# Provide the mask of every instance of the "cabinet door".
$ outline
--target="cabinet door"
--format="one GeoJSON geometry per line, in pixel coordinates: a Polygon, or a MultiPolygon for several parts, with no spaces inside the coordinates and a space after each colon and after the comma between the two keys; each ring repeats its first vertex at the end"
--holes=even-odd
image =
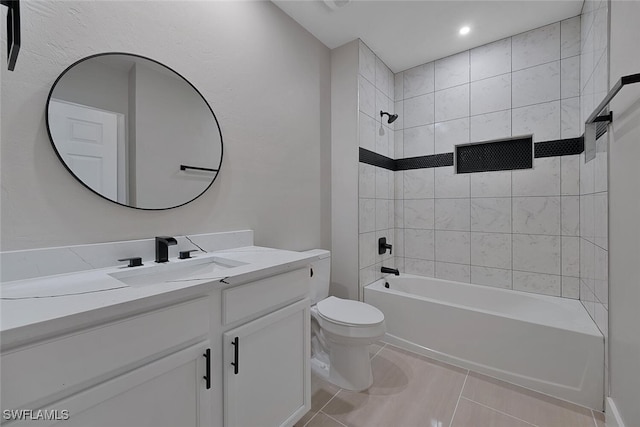
{"type": "Polygon", "coordinates": [[[294,425],[310,408],[310,325],[309,300],[305,299],[223,334],[224,368],[224,422],[226,427],[273,427],[294,425]]]}
{"type": "Polygon", "coordinates": [[[45,409],[68,410],[70,418],[57,424],[38,421],[38,426],[55,425],[62,427],[119,427],[164,427],[190,427],[202,426],[211,427],[211,397],[204,377],[207,372],[206,350],[210,348],[208,340],[167,356],[58,402],[45,409]]]}

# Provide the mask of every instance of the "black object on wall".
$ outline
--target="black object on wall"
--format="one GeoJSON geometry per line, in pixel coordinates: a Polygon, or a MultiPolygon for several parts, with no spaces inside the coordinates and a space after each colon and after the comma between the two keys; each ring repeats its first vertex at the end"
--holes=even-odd
{"type": "Polygon", "coordinates": [[[456,173],[465,173],[521,169],[533,168],[533,143],[532,136],[515,138],[458,146],[454,154],[456,163],[456,173]]]}
{"type": "Polygon", "coordinates": [[[20,13],[20,5],[19,0],[1,0],[0,4],[8,7],[7,22],[7,48],[8,56],[7,54],[8,70],[13,71],[16,63],[20,48],[21,42],[20,13]]]}

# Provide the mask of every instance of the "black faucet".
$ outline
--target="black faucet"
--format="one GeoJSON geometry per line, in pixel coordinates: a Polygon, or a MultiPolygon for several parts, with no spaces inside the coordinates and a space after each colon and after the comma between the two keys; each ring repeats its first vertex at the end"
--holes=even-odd
{"type": "Polygon", "coordinates": [[[400,274],[398,269],[395,269],[386,267],[382,266],[384,267],[381,267],[381,272],[384,273],[392,273],[397,276],[401,275],[400,274]]]}
{"type": "Polygon", "coordinates": [[[378,241],[378,252],[380,255],[385,254],[386,250],[389,249],[391,255],[392,253],[392,245],[387,243],[387,241],[386,237],[380,237],[378,241]]]}
{"type": "Polygon", "coordinates": [[[178,244],[175,238],[167,236],[157,236],[155,240],[156,263],[164,263],[168,262],[168,246],[174,245],[178,244]]]}

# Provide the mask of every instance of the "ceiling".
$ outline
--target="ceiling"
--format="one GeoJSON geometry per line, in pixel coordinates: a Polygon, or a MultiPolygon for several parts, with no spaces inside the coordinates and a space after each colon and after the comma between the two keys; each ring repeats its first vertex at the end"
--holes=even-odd
{"type": "Polygon", "coordinates": [[[327,46],[332,49],[358,38],[362,39],[387,65],[394,73],[459,52],[580,14],[583,0],[554,0],[466,1],[450,0],[446,1],[366,0],[271,0],[280,8],[327,46]],[[465,25],[472,29],[466,37],[458,34],[459,29],[465,25]]]}

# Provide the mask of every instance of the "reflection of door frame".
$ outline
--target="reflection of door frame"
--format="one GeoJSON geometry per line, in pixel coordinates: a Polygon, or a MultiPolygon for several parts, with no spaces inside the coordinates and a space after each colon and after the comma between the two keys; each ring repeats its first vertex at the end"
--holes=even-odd
{"type": "Polygon", "coordinates": [[[127,184],[128,180],[127,147],[128,144],[125,130],[126,128],[126,122],[124,114],[112,111],[101,109],[86,105],[72,102],[57,98],[50,98],[54,101],[71,105],[82,108],[114,114],[117,120],[117,165],[117,202],[123,204],[127,205],[129,201],[128,188],[127,184]]]}

